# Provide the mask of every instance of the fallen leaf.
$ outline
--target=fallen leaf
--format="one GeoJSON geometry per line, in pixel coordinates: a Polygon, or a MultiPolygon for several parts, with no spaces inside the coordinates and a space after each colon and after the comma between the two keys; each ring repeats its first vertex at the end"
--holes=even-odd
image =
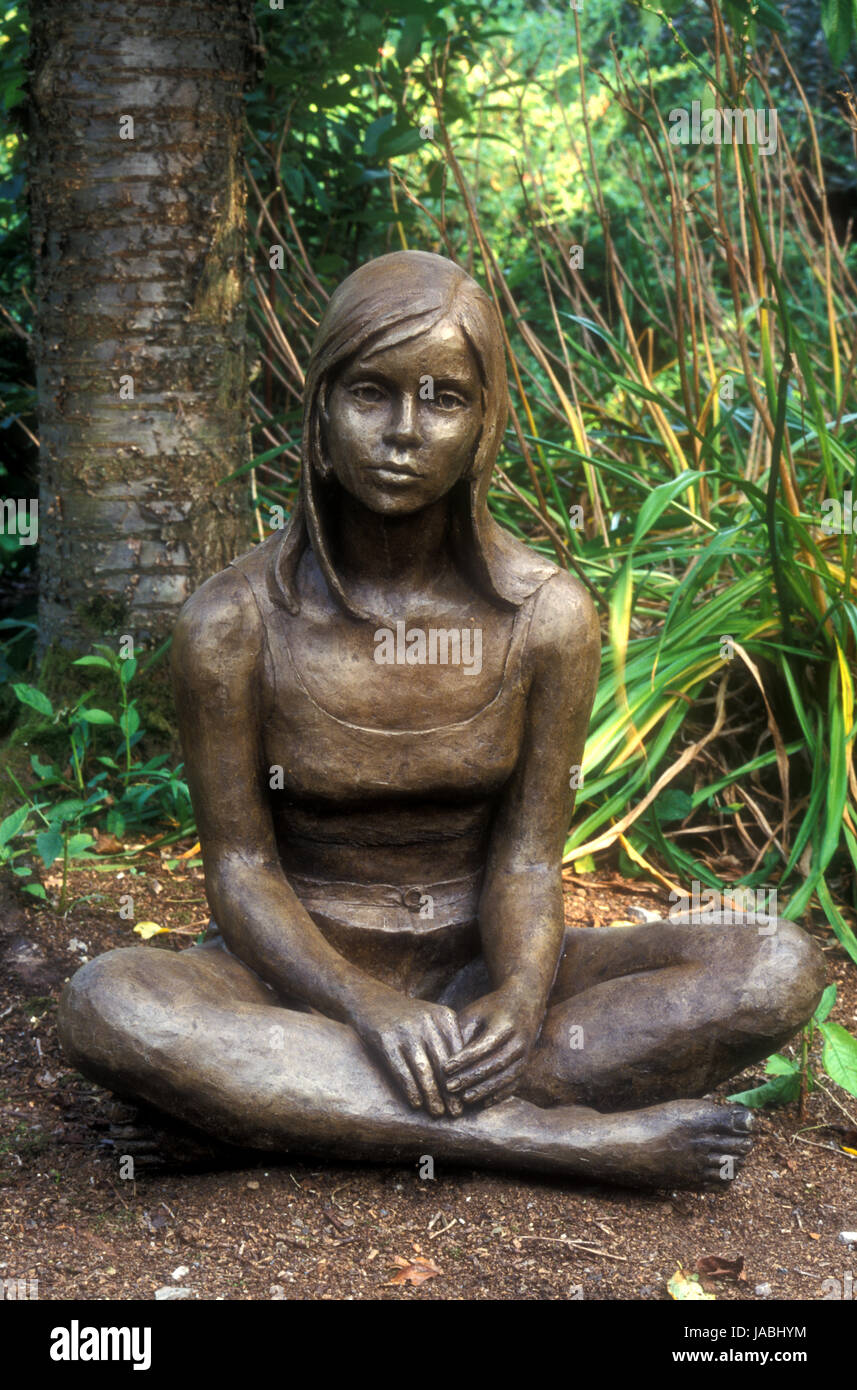
{"type": "Polygon", "coordinates": [[[122,842],[114,835],[107,833],[97,832],[94,846],[96,853],[102,854],[111,853],[122,851],[123,847],[122,842]]]}
{"type": "Polygon", "coordinates": [[[148,940],[159,934],[166,933],[170,930],[152,921],[147,921],[136,924],[133,930],[135,933],[140,935],[143,940],[148,940]]]}
{"type": "Polygon", "coordinates": [[[707,1256],[699,1258],[695,1267],[696,1274],[705,1279],[732,1278],[736,1280],[742,1280],[746,1277],[743,1272],[744,1266],[744,1259],[741,1255],[733,1259],[717,1256],[707,1256]]]}
{"type": "Polygon", "coordinates": [[[667,1284],[668,1291],[673,1299],[677,1301],[715,1301],[715,1295],[704,1290],[696,1274],[688,1274],[680,1264],[678,1268],[667,1284]]]}
{"type": "Polygon", "coordinates": [[[439,1275],[443,1272],[430,1260],[423,1257],[418,1257],[411,1261],[399,1256],[394,1256],[394,1263],[399,1267],[396,1273],[386,1282],[390,1285],[399,1285],[410,1284],[417,1287],[429,1279],[439,1275]]]}

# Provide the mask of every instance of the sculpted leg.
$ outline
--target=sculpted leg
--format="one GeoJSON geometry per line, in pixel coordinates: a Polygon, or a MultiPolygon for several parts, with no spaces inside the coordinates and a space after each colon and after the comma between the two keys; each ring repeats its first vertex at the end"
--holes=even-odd
{"type": "Polygon", "coordinates": [[[145,1101],[231,1142],[264,1149],[383,1159],[417,1159],[424,1154],[447,1160],[583,1176],[596,1180],[654,1185],[697,1184],[719,1178],[724,1153],[740,1160],[749,1147],[744,1112],[686,1102],[625,1115],[603,1115],[576,1106],[544,1109],[518,1098],[454,1119],[435,1119],[408,1106],[377,1069],[350,1028],[334,1021],[272,1005],[269,991],[238,962],[221,952],[192,949],[177,955],[144,947],[111,951],[82,967],[67,987],[60,1006],[60,1038],[71,1061],[93,1079],[129,1098],[145,1101]]]}
{"type": "Polygon", "coordinates": [[[541,1105],[579,1103],[604,1111],[622,1110],[676,1098],[701,1096],[729,1077],[781,1047],[810,1018],[825,985],[823,956],[815,943],[796,924],[772,918],[763,935],[756,924],[655,922],[636,927],[573,933],[559,973],[544,1031],[519,1093],[541,1105]]]}

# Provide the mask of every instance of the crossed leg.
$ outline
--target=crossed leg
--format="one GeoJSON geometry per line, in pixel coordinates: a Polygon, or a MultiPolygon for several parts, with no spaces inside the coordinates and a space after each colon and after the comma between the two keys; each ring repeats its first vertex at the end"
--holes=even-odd
{"type": "Polygon", "coordinates": [[[779,1048],[811,1017],[825,985],[824,961],[818,946],[795,924],[782,920],[696,923],[684,918],[625,928],[570,932],[539,1044],[518,1093],[542,1105],[579,1103],[603,1111],[625,1110],[682,1097],[696,1097],[779,1048]]]}
{"type": "Polygon", "coordinates": [[[749,944],[734,942],[736,976],[713,1021],[719,1027],[731,1007],[739,1010],[715,1048],[682,1070],[683,1025],[696,1037],[702,1026],[681,995],[689,988],[701,1009],[705,990],[696,988],[703,963],[710,991],[713,960],[686,946],[687,936],[659,943],[647,926],[603,938],[607,948],[579,947],[575,933],[560,971],[554,997],[574,987],[578,991],[551,1008],[543,1037],[518,1097],[454,1119],[436,1119],[407,1105],[347,1025],[282,1006],[255,975],[225,951],[204,947],[173,953],[144,947],[115,949],[85,965],[71,980],[60,1003],[59,1030],[65,1052],[81,1071],[122,1096],[147,1102],[222,1138],[250,1147],[380,1159],[415,1159],[427,1153],[440,1159],[562,1173],[615,1182],[654,1185],[696,1184],[720,1177],[725,1154],[739,1161],[750,1147],[744,1110],[688,1100],[652,1104],[663,1081],[652,1075],[648,1097],[640,1079],[667,1060],[669,1038],[680,1059],[671,1063],[671,1095],[695,1095],[723,1076],[726,1057],[763,1056],[775,1037],[794,1032],[815,1004],[820,954],[795,927],[785,926],[779,946],[759,963],[749,944]],[[636,1079],[634,1110],[601,1114],[592,1101],[614,1109],[626,1065],[636,1079]],[[759,971],[770,976],[767,1022],[758,1025],[755,1014],[764,994],[759,971]],[[583,1027],[583,1048],[566,1046],[570,1027],[583,1027]],[[798,1005],[794,997],[797,975],[810,975],[798,1005]],[[742,995],[738,981],[749,966],[754,983],[742,995]],[[605,1024],[600,1009],[625,1009],[605,1024]],[[686,943],[678,965],[673,952],[686,943]]]}

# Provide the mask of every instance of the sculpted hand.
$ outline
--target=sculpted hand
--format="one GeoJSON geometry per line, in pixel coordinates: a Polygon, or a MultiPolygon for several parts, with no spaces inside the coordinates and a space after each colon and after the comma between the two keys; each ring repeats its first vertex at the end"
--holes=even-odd
{"type": "Polygon", "coordinates": [[[455,1011],[444,1006],[410,998],[389,989],[372,1002],[354,1022],[354,1026],[365,1045],[383,1061],[415,1109],[424,1105],[433,1116],[460,1115],[463,1109],[462,1102],[447,1089],[445,1066],[464,1045],[455,1011]]]}
{"type": "Polygon", "coordinates": [[[499,1101],[511,1095],[526,1064],[541,1027],[545,1009],[523,999],[507,985],[469,1005],[458,1014],[458,1021],[466,1045],[445,1063],[447,1089],[469,1104],[479,1101],[499,1101]]]}

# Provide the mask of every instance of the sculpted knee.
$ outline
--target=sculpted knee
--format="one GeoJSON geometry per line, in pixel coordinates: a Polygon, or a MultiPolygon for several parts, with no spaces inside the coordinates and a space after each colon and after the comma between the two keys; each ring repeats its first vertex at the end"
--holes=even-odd
{"type": "Polygon", "coordinates": [[[777,1024],[781,1021],[784,1030],[790,1027],[795,1031],[808,1021],[817,1006],[826,983],[826,971],[823,955],[818,945],[803,929],[793,922],[776,917],[760,934],[760,947],[756,973],[758,985],[763,993],[767,1006],[775,1012],[777,1024]]]}
{"type": "Polygon", "coordinates": [[[95,958],[79,968],[65,986],[59,1004],[57,1021],[59,1038],[65,1054],[78,1065],[84,1062],[107,1028],[125,1012],[132,1009],[133,981],[138,971],[133,970],[137,960],[147,954],[144,948],[117,948],[95,958]]]}

